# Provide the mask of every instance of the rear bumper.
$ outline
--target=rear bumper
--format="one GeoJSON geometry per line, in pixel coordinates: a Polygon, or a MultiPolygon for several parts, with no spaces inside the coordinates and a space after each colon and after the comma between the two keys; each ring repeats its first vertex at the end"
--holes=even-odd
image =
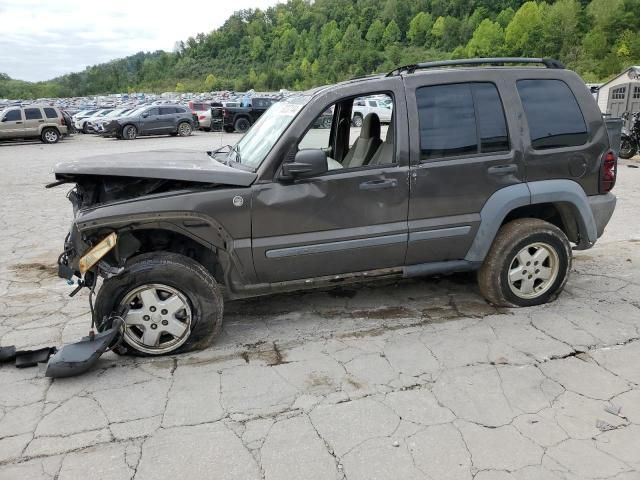
{"type": "Polygon", "coordinates": [[[607,224],[612,216],[615,209],[617,199],[615,195],[611,193],[606,193],[608,194],[589,196],[588,199],[589,205],[593,215],[596,226],[597,238],[601,237],[607,224]]]}

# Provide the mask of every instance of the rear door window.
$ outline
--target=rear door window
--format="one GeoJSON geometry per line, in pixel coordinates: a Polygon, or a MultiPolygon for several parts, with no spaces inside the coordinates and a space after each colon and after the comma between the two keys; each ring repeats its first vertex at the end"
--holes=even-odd
{"type": "Polygon", "coordinates": [[[176,108],[174,107],[160,107],[160,115],[167,115],[176,113],[176,108]]]}
{"type": "Polygon", "coordinates": [[[588,134],[583,115],[573,93],[566,83],[560,80],[550,79],[537,79],[533,80],[517,80],[517,89],[521,99],[529,128],[532,147],[536,149],[544,149],[568,147],[583,145],[587,140],[588,134]]]}
{"type": "Polygon", "coordinates": [[[420,160],[427,160],[475,154],[508,151],[510,147],[507,127],[502,103],[495,84],[489,83],[464,83],[421,87],[416,90],[416,94],[419,117],[419,128],[421,155],[420,160]]]}
{"type": "Polygon", "coordinates": [[[53,108],[44,108],[44,111],[47,118],[53,119],[57,119],[58,117],[56,110],[53,108]]]}
{"type": "Polygon", "coordinates": [[[40,109],[41,108],[26,108],[24,109],[25,115],[25,119],[28,120],[35,120],[42,119],[42,113],[40,109]]]}

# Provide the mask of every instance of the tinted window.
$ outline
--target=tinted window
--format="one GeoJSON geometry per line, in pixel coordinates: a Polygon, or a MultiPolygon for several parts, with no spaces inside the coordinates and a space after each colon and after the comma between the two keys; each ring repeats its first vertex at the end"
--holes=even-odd
{"type": "Polygon", "coordinates": [[[51,118],[55,119],[59,117],[58,116],[56,110],[53,108],[44,108],[44,111],[47,118],[51,118]]]}
{"type": "Polygon", "coordinates": [[[172,114],[176,113],[176,108],[174,107],[160,107],[159,111],[160,111],[159,115],[165,115],[172,114]]]}
{"type": "Polygon", "coordinates": [[[545,79],[541,80],[517,80],[517,87],[527,119],[533,148],[538,149],[556,148],[583,145],[587,140],[588,134],[582,113],[576,100],[571,90],[564,82],[557,80],[545,79]]]}
{"type": "Polygon", "coordinates": [[[157,108],[152,108],[146,111],[146,113],[150,116],[158,115],[159,113],[159,109],[157,108]]]}
{"type": "Polygon", "coordinates": [[[176,113],[187,113],[187,110],[184,108],[180,107],[176,107],[176,109],[175,107],[176,113]]]}
{"type": "Polygon", "coordinates": [[[3,121],[18,121],[22,120],[22,118],[20,110],[15,109],[17,110],[11,110],[6,113],[3,119],[3,121]]]}
{"type": "Polygon", "coordinates": [[[493,84],[485,83],[477,83],[472,86],[478,129],[478,133],[480,140],[480,151],[483,153],[505,151],[509,150],[509,141],[503,106],[497,90],[493,84]]]}
{"type": "Polygon", "coordinates": [[[437,158],[475,153],[478,151],[475,118],[471,88],[470,84],[456,84],[425,87],[418,88],[416,93],[419,116],[421,159],[437,158]]]}
{"type": "Polygon", "coordinates": [[[25,119],[28,120],[40,119],[42,118],[42,114],[40,109],[38,108],[25,108],[24,111],[25,115],[25,119]]]}

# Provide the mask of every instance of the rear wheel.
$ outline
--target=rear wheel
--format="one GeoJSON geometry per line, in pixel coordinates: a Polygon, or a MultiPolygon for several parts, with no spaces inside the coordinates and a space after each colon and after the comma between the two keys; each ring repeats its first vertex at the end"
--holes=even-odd
{"type": "Polygon", "coordinates": [[[637,148],[633,141],[627,135],[623,135],[621,139],[621,143],[619,156],[624,159],[629,159],[635,156],[637,152],[637,148]]]}
{"type": "MultiPolygon", "coordinates": [[[[157,252],[142,255],[131,260],[123,273],[104,282],[96,297],[96,319],[106,319],[114,313],[125,310],[122,349],[121,353],[129,353],[142,356],[154,356],[200,349],[210,345],[222,327],[223,302],[220,290],[215,280],[203,266],[190,258],[177,254],[165,252],[157,252]]],[[[110,326],[105,324],[99,324],[101,330],[110,326]]]]}
{"type": "Polygon", "coordinates": [[[192,131],[192,129],[191,125],[187,122],[183,122],[178,125],[177,132],[179,136],[184,137],[191,135],[192,131]]]}
{"type": "Polygon", "coordinates": [[[137,136],[137,128],[133,125],[127,125],[123,128],[122,133],[122,138],[128,140],[134,140],[137,136]]]}
{"type": "Polygon", "coordinates": [[[361,115],[359,114],[355,114],[352,121],[354,127],[362,127],[363,121],[363,119],[361,115]]]}
{"type": "Polygon", "coordinates": [[[237,119],[234,125],[236,131],[241,133],[245,133],[250,127],[251,126],[249,120],[245,118],[241,118],[237,119]]]}
{"type": "Polygon", "coordinates": [[[503,226],[499,231],[489,252],[478,273],[478,281],[481,293],[491,303],[497,306],[514,307],[521,307],[539,305],[555,299],[565,286],[571,264],[571,247],[565,234],[557,227],[547,222],[537,219],[517,219],[503,226]]]}
{"type": "Polygon", "coordinates": [[[57,143],[60,139],[60,135],[58,131],[54,128],[47,128],[42,131],[41,135],[41,139],[43,143],[54,144],[52,143],[57,143]]]}

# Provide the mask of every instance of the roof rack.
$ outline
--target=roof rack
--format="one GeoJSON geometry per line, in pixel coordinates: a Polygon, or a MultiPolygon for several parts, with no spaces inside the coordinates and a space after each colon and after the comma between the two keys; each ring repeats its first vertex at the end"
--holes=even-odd
{"type": "Polygon", "coordinates": [[[565,67],[562,63],[557,60],[549,58],[500,57],[499,57],[493,58],[480,58],[436,61],[420,63],[402,66],[393,70],[386,75],[388,77],[398,75],[404,72],[409,73],[413,73],[417,70],[435,68],[458,66],[481,65],[504,66],[507,64],[539,64],[543,65],[547,68],[556,69],[564,69],[565,67]]]}

